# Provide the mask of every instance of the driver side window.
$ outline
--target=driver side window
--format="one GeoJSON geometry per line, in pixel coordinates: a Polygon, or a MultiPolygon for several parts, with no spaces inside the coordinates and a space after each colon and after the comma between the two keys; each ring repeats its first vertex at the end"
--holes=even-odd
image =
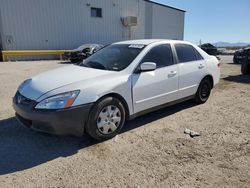
{"type": "Polygon", "coordinates": [[[172,51],[170,44],[165,44],[154,47],[150,50],[143,59],[142,62],[152,62],[156,63],[158,69],[159,68],[160,68],[172,65],[174,64],[173,56],[172,51]]]}

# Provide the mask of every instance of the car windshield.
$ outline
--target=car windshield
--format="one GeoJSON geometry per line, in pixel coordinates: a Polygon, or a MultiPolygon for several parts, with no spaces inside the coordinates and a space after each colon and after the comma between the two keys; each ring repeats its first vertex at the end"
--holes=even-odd
{"type": "Polygon", "coordinates": [[[79,64],[81,66],[104,70],[115,71],[120,71],[128,67],[143,49],[146,46],[142,45],[138,45],[118,44],[114,44],[116,45],[111,45],[106,47],[102,49],[79,64]]]}

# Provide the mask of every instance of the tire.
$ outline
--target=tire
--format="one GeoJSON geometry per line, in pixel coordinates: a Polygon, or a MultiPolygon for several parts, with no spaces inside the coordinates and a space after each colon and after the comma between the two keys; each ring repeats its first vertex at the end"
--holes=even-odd
{"type": "Polygon", "coordinates": [[[106,140],[112,138],[118,134],[122,128],[125,122],[125,119],[126,115],[124,107],[121,102],[117,99],[112,97],[107,97],[100,101],[95,104],[91,110],[90,113],[89,117],[88,122],[85,129],[88,135],[94,139],[100,141],[106,140]],[[120,123],[116,122],[115,122],[113,118],[116,118],[116,121],[120,118],[120,123]],[[109,114],[108,117],[105,116],[109,114]],[[114,112],[112,113],[108,113],[110,112],[114,112]]]}
{"type": "Polygon", "coordinates": [[[234,57],[233,60],[234,63],[237,64],[240,62],[238,61],[237,58],[234,57]]]}
{"type": "Polygon", "coordinates": [[[242,74],[245,75],[250,74],[250,69],[249,71],[250,67],[247,61],[246,60],[242,62],[241,69],[242,74]]]}
{"type": "Polygon", "coordinates": [[[204,104],[208,99],[211,93],[212,88],[212,84],[210,80],[211,79],[206,78],[202,80],[199,86],[195,96],[195,102],[198,104],[204,104]]]}

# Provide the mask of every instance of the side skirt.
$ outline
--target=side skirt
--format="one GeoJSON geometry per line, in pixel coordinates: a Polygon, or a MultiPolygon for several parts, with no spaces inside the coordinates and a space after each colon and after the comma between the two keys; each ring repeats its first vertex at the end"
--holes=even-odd
{"type": "Polygon", "coordinates": [[[186,101],[193,99],[194,99],[195,95],[194,95],[180,99],[167,103],[154,107],[153,107],[149,109],[138,112],[132,115],[130,115],[128,120],[132,120],[139,116],[155,111],[166,107],[170,106],[186,101]]]}

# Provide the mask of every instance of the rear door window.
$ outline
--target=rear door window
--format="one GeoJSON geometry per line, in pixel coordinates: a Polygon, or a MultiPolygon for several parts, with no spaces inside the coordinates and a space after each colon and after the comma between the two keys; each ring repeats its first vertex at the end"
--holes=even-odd
{"type": "Polygon", "coordinates": [[[175,44],[175,47],[177,55],[179,62],[179,63],[183,63],[187,62],[196,61],[202,58],[200,54],[197,52],[195,50],[191,45],[183,44],[175,44]],[[198,56],[198,53],[200,57],[196,57],[198,56]]]}
{"type": "Polygon", "coordinates": [[[193,48],[196,54],[197,61],[198,60],[203,60],[204,59],[200,53],[194,48],[193,48]]]}

